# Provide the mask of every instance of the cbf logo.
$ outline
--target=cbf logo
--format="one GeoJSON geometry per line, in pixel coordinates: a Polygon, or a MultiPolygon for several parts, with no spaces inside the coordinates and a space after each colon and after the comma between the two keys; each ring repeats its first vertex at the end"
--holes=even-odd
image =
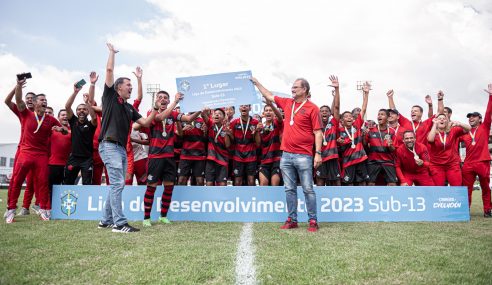
{"type": "Polygon", "coordinates": [[[180,87],[180,91],[185,92],[189,91],[191,86],[191,85],[188,81],[184,80],[182,81],[181,81],[179,85],[180,87]]]}
{"type": "Polygon", "coordinates": [[[68,190],[70,191],[64,191],[61,195],[61,209],[62,213],[69,217],[76,212],[78,194],[74,194],[76,192],[68,190]]]}

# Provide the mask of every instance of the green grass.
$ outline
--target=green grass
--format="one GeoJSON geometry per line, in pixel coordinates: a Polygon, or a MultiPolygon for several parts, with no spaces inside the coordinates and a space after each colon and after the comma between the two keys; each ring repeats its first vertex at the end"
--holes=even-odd
{"type": "MultiPolygon", "coordinates": [[[[475,190],[471,223],[322,223],[318,234],[308,233],[304,223],[299,230],[279,230],[279,223],[254,223],[254,242],[256,250],[257,281],[262,284],[492,284],[492,219],[483,219],[481,211],[481,193],[475,190]]],[[[209,223],[177,222],[170,225],[156,225],[136,234],[118,234],[102,229],[97,229],[95,221],[59,221],[41,222],[35,215],[17,218],[15,223],[10,225],[0,222],[0,284],[233,284],[236,248],[242,228],[242,223],[209,223]]],[[[6,191],[0,189],[0,209],[5,209],[6,191]]]]}

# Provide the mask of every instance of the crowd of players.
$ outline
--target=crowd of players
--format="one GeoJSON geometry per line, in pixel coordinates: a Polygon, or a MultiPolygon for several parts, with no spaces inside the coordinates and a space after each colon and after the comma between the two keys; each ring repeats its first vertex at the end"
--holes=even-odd
{"type": "MultiPolygon", "coordinates": [[[[283,184],[281,161],[283,151],[300,149],[314,157],[313,172],[314,183],[319,186],[334,185],[468,186],[469,203],[477,175],[482,189],[484,217],[491,217],[489,136],[492,112],[492,84],[487,87],[489,99],[484,116],[477,112],[467,113],[468,124],[451,121],[452,110],[444,105],[444,92],[437,92],[437,113],[434,114],[432,97],[426,96],[428,111],[425,119],[423,107],[416,105],[412,107],[410,120],[396,109],[393,89],[387,92],[388,108],[380,108],[375,121],[365,120],[371,85],[366,82],[363,86],[362,107],[340,113],[340,97],[338,77],[329,76],[333,90],[330,106],[324,105],[319,108],[307,99],[298,105],[294,102],[287,115],[282,112],[292,99],[271,98],[256,78],[250,79],[267,100],[262,114],[250,115],[250,105],[239,106],[239,117],[234,118],[235,107],[208,109],[186,114],[180,112],[178,104],[184,95],[177,93],[173,98],[165,91],[156,92],[153,107],[143,119],[138,113],[143,94],[142,69],[137,67],[134,73],[138,86],[137,96],[132,105],[128,104],[132,88],[129,77],[113,80],[114,56],[117,52],[109,43],[110,56],[108,62],[102,104],[98,105],[94,99],[98,75],[91,71],[89,93],[83,95],[84,103],[77,105],[74,113],[72,106],[82,87],[76,84],[63,109],[55,115],[44,94],[27,93],[23,96],[26,79],[20,79],[5,99],[5,103],[20,119],[21,135],[8,194],[8,208],[4,216],[7,223],[13,223],[22,184],[26,181],[26,190],[19,215],[28,215],[33,195],[37,199],[31,208],[44,220],[50,220],[52,186],[56,184],[75,184],[79,174],[84,185],[100,185],[105,170],[106,184],[112,186],[106,204],[111,204],[98,226],[124,232],[139,231],[129,225],[119,209],[114,209],[125,184],[132,185],[135,178],[138,185],[146,185],[144,226],[151,226],[150,217],[156,187],[160,184],[164,185],[159,222],[170,223],[167,216],[174,185],[204,185],[208,186],[245,185],[277,186],[283,184]],[[288,145],[283,138],[286,123],[293,127],[295,115],[306,112],[306,101],[313,110],[313,130],[321,130],[320,148],[313,145],[314,133],[288,133],[296,138],[296,145],[288,145]],[[466,155],[463,162],[459,153],[459,143],[465,145],[466,155]],[[125,149],[122,160],[114,161],[119,148],[125,149]]],[[[295,81],[292,91],[293,97],[300,87],[310,97],[308,82],[302,78],[295,81]]]]}

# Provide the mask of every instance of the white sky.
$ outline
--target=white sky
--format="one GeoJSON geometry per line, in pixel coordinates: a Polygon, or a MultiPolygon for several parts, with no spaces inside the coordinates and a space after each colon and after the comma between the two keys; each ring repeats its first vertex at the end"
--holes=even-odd
{"type": "MultiPolygon", "coordinates": [[[[342,112],[361,105],[362,97],[356,89],[356,81],[371,80],[373,84],[368,110],[368,119],[375,119],[378,109],[387,107],[386,90],[394,89],[397,108],[405,116],[414,104],[425,105],[424,96],[430,93],[437,108],[436,92],[441,89],[445,92],[445,104],[453,109],[453,120],[466,121],[466,113],[474,111],[484,112],[488,96],[483,90],[492,79],[492,1],[485,0],[465,1],[404,0],[400,1],[291,1],[254,0],[246,1],[221,0],[139,1],[84,1],[84,8],[80,2],[49,0],[38,4],[33,0],[19,1],[1,1],[0,6],[0,95],[5,97],[15,84],[15,74],[26,71],[32,72],[34,78],[29,81],[26,90],[47,94],[49,104],[59,111],[73,90],[72,84],[84,76],[87,82],[91,69],[101,74],[96,91],[96,98],[100,98],[107,55],[106,41],[111,41],[120,52],[116,57],[116,76],[134,77],[131,72],[139,64],[144,70],[143,84],[160,83],[162,88],[172,93],[176,92],[175,78],[179,77],[248,70],[266,87],[273,91],[289,93],[294,78],[303,77],[310,82],[314,103],[331,105],[331,89],[327,87],[329,75],[334,74],[340,78],[342,112]]],[[[0,109],[2,120],[0,143],[17,142],[20,131],[19,121],[2,103],[0,109]]],[[[150,100],[145,98],[141,114],[150,106],[150,100]]],[[[134,89],[132,97],[136,96],[136,79],[134,89]]]]}

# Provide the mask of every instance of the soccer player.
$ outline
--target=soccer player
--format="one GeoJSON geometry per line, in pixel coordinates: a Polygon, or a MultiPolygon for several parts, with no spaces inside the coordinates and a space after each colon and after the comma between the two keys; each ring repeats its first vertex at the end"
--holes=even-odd
{"type": "Polygon", "coordinates": [[[159,91],[157,94],[157,103],[158,113],[152,121],[145,124],[138,123],[144,127],[150,127],[150,137],[147,186],[144,199],[144,215],[143,226],[151,226],[150,217],[154,196],[158,182],[162,180],[164,189],[161,200],[161,214],[159,218],[159,222],[166,224],[170,223],[167,215],[171,201],[176,177],[176,164],[174,158],[175,123],[183,121],[188,122],[193,121],[201,112],[196,112],[192,115],[187,115],[173,111],[178,103],[183,97],[182,93],[177,93],[174,100],[170,105],[169,94],[165,91],[159,91]]]}
{"type": "MultiPolygon", "coordinates": [[[[114,49],[113,45],[108,42],[109,55],[106,68],[105,86],[102,98],[102,115],[101,130],[99,138],[99,152],[107,170],[111,183],[103,212],[102,220],[98,223],[98,228],[108,228],[115,232],[127,233],[136,232],[140,230],[129,225],[122,209],[122,194],[125,184],[125,176],[127,165],[127,159],[125,147],[128,139],[131,121],[137,122],[143,124],[153,120],[157,110],[154,111],[145,119],[136,111],[134,107],[126,102],[130,97],[132,89],[130,78],[121,77],[114,81],[114,63],[115,55],[118,51],[114,49]]],[[[94,84],[91,83],[89,95],[89,103],[93,105],[94,99],[94,84]]]]}
{"type": "Polygon", "coordinates": [[[133,176],[135,175],[138,185],[146,185],[147,175],[148,153],[148,146],[150,142],[147,134],[137,129],[132,128],[132,130],[130,134],[130,138],[133,151],[133,170],[131,173],[127,173],[126,185],[130,185],[133,180],[133,176]]]}
{"type": "Polygon", "coordinates": [[[368,97],[370,89],[370,85],[367,81],[363,86],[363,102],[361,110],[355,120],[352,114],[352,112],[346,111],[342,114],[342,126],[339,130],[340,137],[336,140],[342,153],[341,157],[342,169],[342,182],[347,185],[354,185],[354,183],[360,186],[365,186],[369,179],[369,176],[367,170],[367,155],[364,149],[362,129],[364,123],[363,118],[367,109],[368,97]]]}
{"type": "Polygon", "coordinates": [[[282,115],[276,107],[269,101],[267,101],[263,112],[265,123],[259,122],[255,134],[255,140],[261,151],[259,174],[259,181],[261,186],[267,186],[269,185],[276,186],[280,185],[281,176],[280,178],[280,163],[282,152],[280,148],[281,142],[281,137],[283,130],[283,120],[282,115]]]}
{"type": "Polygon", "coordinates": [[[395,186],[398,181],[395,168],[394,157],[395,146],[392,144],[395,138],[395,134],[393,130],[389,128],[387,121],[389,114],[389,110],[385,109],[380,109],[378,113],[376,126],[368,129],[364,137],[364,144],[367,145],[368,153],[368,160],[367,167],[369,178],[369,186],[375,186],[379,174],[383,171],[384,178],[388,186],[395,186]]]}
{"type": "Polygon", "coordinates": [[[72,151],[66,165],[65,170],[64,185],[74,185],[80,171],[82,180],[83,185],[92,185],[93,163],[93,138],[97,125],[97,120],[96,115],[90,104],[81,103],[76,107],[76,116],[72,109],[73,102],[81,89],[74,83],[74,90],[71,96],[67,100],[65,106],[67,118],[70,125],[72,147],[72,151]],[[88,118],[89,113],[91,117],[90,122],[88,118]]]}
{"type": "Polygon", "coordinates": [[[287,206],[289,214],[285,224],[280,228],[285,229],[298,228],[297,217],[297,209],[298,205],[297,192],[297,178],[299,178],[305,197],[306,204],[309,222],[308,231],[313,232],[318,231],[316,200],[316,195],[313,189],[313,165],[316,170],[322,164],[321,151],[323,134],[322,134],[319,116],[319,108],[308,99],[310,92],[310,86],[307,80],[303,78],[299,78],[295,80],[291,88],[292,98],[283,98],[274,95],[260,84],[257,79],[253,78],[251,80],[258,89],[264,98],[268,101],[273,101],[285,111],[285,116],[284,133],[281,144],[281,148],[283,152],[280,165],[285,186],[287,206]],[[315,145],[315,154],[313,160],[313,145],[315,145]]]}
{"type": "Polygon", "coordinates": [[[430,131],[427,137],[428,142],[430,147],[429,151],[430,157],[430,170],[435,186],[445,186],[445,180],[452,186],[462,186],[462,178],[460,166],[461,160],[457,151],[460,136],[461,136],[470,130],[470,126],[459,122],[453,121],[450,122],[445,114],[439,114],[433,121],[432,129],[430,131]]]}
{"type": "Polygon", "coordinates": [[[325,105],[320,107],[320,113],[322,122],[323,140],[321,150],[322,163],[316,171],[316,186],[322,186],[328,185],[337,186],[341,185],[340,179],[341,175],[337,142],[337,138],[339,135],[338,131],[340,118],[340,103],[339,82],[337,76],[330,76],[331,84],[330,86],[334,88],[334,96],[331,108],[325,105]]]}
{"type": "Polygon", "coordinates": [[[489,185],[490,181],[490,163],[491,159],[488,147],[489,136],[491,127],[492,105],[492,84],[489,84],[487,90],[485,90],[489,96],[485,114],[482,123],[482,117],[480,113],[476,112],[468,113],[467,118],[472,129],[460,139],[464,141],[466,149],[466,155],[462,169],[463,186],[464,185],[468,187],[469,206],[471,206],[473,187],[476,176],[478,176],[482,192],[482,197],[484,217],[488,218],[492,218],[491,207],[491,190],[489,185]]]}
{"type": "MultiPolygon", "coordinates": [[[[432,120],[435,116],[429,118],[425,120],[422,120],[423,110],[422,106],[417,105],[413,105],[411,111],[411,117],[412,121],[408,120],[407,118],[400,114],[398,121],[400,125],[404,128],[408,130],[412,130],[415,134],[417,141],[426,145],[427,145],[427,136],[432,126],[432,120]]],[[[444,93],[440,90],[437,95],[438,99],[438,107],[437,114],[443,113],[444,108],[443,101],[444,93]]],[[[395,92],[388,92],[387,95],[390,109],[396,109],[393,96],[395,92]]],[[[430,108],[432,108],[432,101],[426,97],[426,101],[430,108]]]]}
{"type": "Polygon", "coordinates": [[[410,186],[414,185],[419,186],[434,186],[434,183],[430,175],[429,167],[430,163],[429,153],[425,145],[416,141],[413,131],[408,130],[404,132],[403,137],[404,145],[400,146],[396,151],[396,160],[395,165],[398,178],[400,182],[400,186],[410,186]]]}
{"type": "MultiPolygon", "coordinates": [[[[178,185],[186,185],[191,174],[195,179],[197,186],[204,186],[204,181],[206,160],[207,150],[206,152],[207,138],[207,128],[204,121],[200,116],[192,122],[187,124],[182,128],[177,127],[178,136],[182,137],[183,144],[177,173],[178,173],[178,185]]],[[[181,125],[178,121],[177,126],[181,125]]]]}
{"type": "Polygon", "coordinates": [[[256,152],[257,146],[254,137],[255,132],[258,121],[250,116],[249,113],[251,109],[251,105],[241,105],[239,109],[240,113],[240,117],[232,120],[230,123],[230,128],[233,135],[234,148],[233,161],[234,185],[241,186],[243,182],[243,177],[247,176],[247,183],[250,187],[255,185],[255,175],[257,167],[257,159],[256,152]]]}
{"type": "Polygon", "coordinates": [[[208,140],[207,155],[207,159],[205,173],[206,186],[227,186],[228,170],[228,166],[230,157],[229,148],[231,147],[232,133],[229,128],[229,123],[226,117],[224,110],[220,108],[215,109],[211,118],[207,107],[202,112],[202,116],[207,125],[208,140]]]}
{"type": "Polygon", "coordinates": [[[38,94],[33,98],[34,112],[28,110],[22,98],[22,88],[25,83],[25,79],[17,81],[15,93],[16,104],[20,114],[23,134],[22,135],[23,140],[19,150],[18,161],[18,167],[12,176],[13,184],[8,193],[8,211],[6,218],[6,223],[12,223],[14,219],[17,201],[20,194],[20,190],[28,172],[32,170],[34,178],[34,188],[40,201],[40,216],[42,220],[47,221],[50,219],[50,211],[48,181],[49,139],[53,131],[68,133],[54,117],[45,114],[47,103],[45,94],[38,94]]]}

